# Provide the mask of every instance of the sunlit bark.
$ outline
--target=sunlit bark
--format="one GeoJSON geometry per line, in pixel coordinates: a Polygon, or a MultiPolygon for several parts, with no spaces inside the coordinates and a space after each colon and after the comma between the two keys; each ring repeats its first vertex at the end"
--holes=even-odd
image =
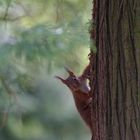
{"type": "Polygon", "coordinates": [[[140,9],[139,0],[95,0],[94,3],[95,5],[93,9],[93,18],[95,26],[91,32],[91,40],[94,40],[96,45],[97,51],[96,55],[91,52],[91,56],[92,72],[96,74],[92,76],[91,80],[93,99],[92,117],[93,127],[93,136],[92,140],[140,140],[140,108],[139,104],[140,84],[140,52],[139,50],[140,46],[140,42],[139,40],[140,36],[138,33],[139,26],[138,22],[140,14],[140,9]]]}

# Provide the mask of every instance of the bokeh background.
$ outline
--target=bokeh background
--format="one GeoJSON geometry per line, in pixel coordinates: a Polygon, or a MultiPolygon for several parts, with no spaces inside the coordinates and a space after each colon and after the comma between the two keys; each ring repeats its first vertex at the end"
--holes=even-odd
{"type": "Polygon", "coordinates": [[[64,69],[65,66],[73,70],[77,75],[80,74],[88,62],[88,57],[90,41],[89,33],[90,23],[92,4],[92,0],[15,0],[0,0],[0,140],[87,140],[91,138],[89,130],[80,117],[76,110],[72,96],[68,88],[66,87],[59,81],[54,78],[55,74],[66,78],[67,74],[64,69]]]}

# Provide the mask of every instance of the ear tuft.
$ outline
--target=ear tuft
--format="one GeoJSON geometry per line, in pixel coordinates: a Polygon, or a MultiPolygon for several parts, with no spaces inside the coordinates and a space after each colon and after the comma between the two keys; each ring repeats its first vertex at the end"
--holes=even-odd
{"type": "Polygon", "coordinates": [[[70,76],[74,76],[74,74],[71,70],[66,67],[64,67],[66,71],[67,71],[70,76]]]}

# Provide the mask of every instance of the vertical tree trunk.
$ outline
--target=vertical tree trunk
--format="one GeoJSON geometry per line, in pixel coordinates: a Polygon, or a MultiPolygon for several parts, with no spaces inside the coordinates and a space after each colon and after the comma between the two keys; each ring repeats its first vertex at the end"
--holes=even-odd
{"type": "Polygon", "coordinates": [[[91,31],[91,41],[95,40],[97,51],[95,55],[91,48],[91,61],[93,76],[92,74],[91,83],[92,87],[91,88],[93,96],[92,121],[93,123],[93,136],[92,140],[140,140],[140,108],[139,104],[140,100],[139,96],[140,92],[140,53],[138,43],[140,46],[140,36],[137,32],[140,25],[139,25],[137,20],[140,16],[140,7],[139,0],[94,0],[93,17],[93,21],[95,25],[91,31]]]}

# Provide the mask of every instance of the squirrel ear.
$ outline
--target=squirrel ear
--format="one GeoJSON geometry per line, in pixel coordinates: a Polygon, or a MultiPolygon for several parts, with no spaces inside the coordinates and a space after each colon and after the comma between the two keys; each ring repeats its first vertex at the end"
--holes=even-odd
{"type": "Polygon", "coordinates": [[[62,78],[58,76],[56,76],[54,77],[60,80],[64,83],[65,83],[65,80],[62,78]]]}
{"type": "Polygon", "coordinates": [[[68,73],[70,76],[74,76],[74,73],[66,67],[65,68],[65,69],[68,73]]]}

